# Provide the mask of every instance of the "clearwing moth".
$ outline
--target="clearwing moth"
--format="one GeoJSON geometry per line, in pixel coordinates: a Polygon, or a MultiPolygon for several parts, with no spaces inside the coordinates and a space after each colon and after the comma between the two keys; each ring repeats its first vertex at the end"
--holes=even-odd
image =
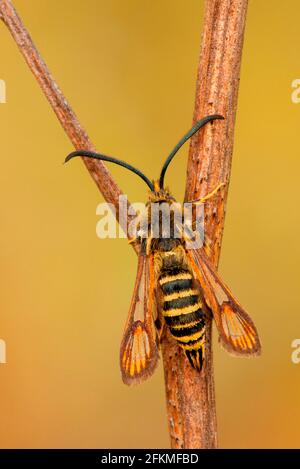
{"type": "MultiPolygon", "coordinates": [[[[175,155],[184,143],[206,124],[217,119],[224,119],[219,115],[210,115],[197,122],[193,128],[180,140],[165,161],[158,181],[151,181],[141,171],[121,160],[91,151],[77,150],[68,155],[64,162],[78,156],[106,161],[120,165],[140,176],[150,189],[145,211],[140,216],[133,242],[137,243],[139,250],[137,274],[131,303],[120,350],[120,365],[124,384],[136,384],[150,377],[158,364],[160,339],[164,330],[168,329],[171,336],[184,351],[190,366],[200,372],[205,358],[205,334],[208,315],[213,315],[221,343],[228,352],[240,356],[254,356],[260,354],[261,346],[255,325],[224,283],[209,260],[208,251],[208,242],[204,239],[200,248],[194,249],[186,248],[191,236],[188,229],[183,231],[179,238],[176,229],[177,218],[175,212],[170,220],[170,230],[166,237],[160,217],[156,222],[151,219],[151,204],[157,204],[160,208],[163,204],[172,205],[176,201],[164,185],[164,179],[167,168],[175,155]],[[153,232],[159,233],[155,238],[153,232]]],[[[204,198],[193,202],[200,204],[214,196],[225,183],[220,183],[218,187],[204,198]]]]}

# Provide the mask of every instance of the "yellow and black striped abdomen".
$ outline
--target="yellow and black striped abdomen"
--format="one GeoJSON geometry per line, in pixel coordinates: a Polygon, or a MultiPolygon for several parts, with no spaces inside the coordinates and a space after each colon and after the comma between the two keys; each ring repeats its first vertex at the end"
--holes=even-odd
{"type": "Polygon", "coordinates": [[[159,281],[163,294],[163,304],[162,313],[172,336],[184,350],[192,366],[197,369],[201,370],[204,357],[205,324],[205,315],[202,309],[202,304],[199,292],[193,285],[193,279],[191,273],[187,270],[180,267],[171,269],[162,269],[160,274],[159,281]]]}

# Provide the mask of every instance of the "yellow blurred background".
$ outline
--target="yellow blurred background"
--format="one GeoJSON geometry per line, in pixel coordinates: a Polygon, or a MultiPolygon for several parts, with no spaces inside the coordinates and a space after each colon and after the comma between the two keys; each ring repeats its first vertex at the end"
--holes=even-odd
{"type": "MultiPolygon", "coordinates": [[[[1,135],[0,211],[1,215],[0,250],[0,339],[6,340],[7,364],[0,364],[0,447],[160,448],[168,446],[162,365],[152,379],[139,387],[129,388],[121,383],[118,360],[120,340],[131,297],[136,268],[136,257],[126,240],[101,240],[96,237],[96,205],[103,200],[80,160],[63,167],[63,159],[72,148],[4,25],[0,24],[1,58],[0,78],[6,81],[8,103],[0,105],[1,135]]],[[[221,273],[254,320],[260,332],[263,349],[262,358],[250,360],[231,358],[215,343],[214,351],[219,438],[221,447],[299,447],[300,398],[300,366],[291,362],[291,340],[300,337],[299,267],[300,262],[299,177],[300,168],[299,141],[300,104],[291,102],[292,80],[300,78],[299,55],[299,1],[272,1],[250,2],[245,36],[232,173],[220,268],[221,273]]],[[[203,14],[203,1],[155,0],[151,2],[132,0],[91,0],[83,1],[16,0],[15,4],[50,69],[99,150],[126,160],[141,169],[150,177],[156,177],[168,152],[190,126],[193,112],[196,73],[203,14]]],[[[119,167],[110,166],[112,173],[131,201],[145,201],[147,187],[135,176],[119,167]]],[[[169,185],[180,200],[183,194],[187,151],[186,147],[174,162],[167,175],[169,185]]]]}

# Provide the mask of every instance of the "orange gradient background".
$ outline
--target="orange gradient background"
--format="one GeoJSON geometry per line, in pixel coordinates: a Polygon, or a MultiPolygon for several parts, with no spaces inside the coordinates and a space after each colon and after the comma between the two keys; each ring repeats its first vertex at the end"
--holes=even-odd
{"type": "MultiPolygon", "coordinates": [[[[167,429],[162,365],[149,382],[131,389],[121,383],[118,360],[119,346],[135,279],[136,257],[125,239],[99,240],[96,236],[96,205],[103,200],[80,160],[63,167],[62,162],[72,147],[5,27],[0,23],[1,59],[0,79],[6,80],[7,104],[0,104],[1,136],[0,210],[1,216],[0,249],[0,338],[6,340],[7,364],[0,364],[0,447],[160,448],[169,446],[167,429]]],[[[299,1],[271,1],[249,3],[243,56],[232,174],[220,267],[220,272],[254,320],[260,332],[263,349],[261,358],[251,360],[232,358],[219,347],[215,334],[214,352],[219,439],[220,447],[299,447],[300,397],[300,366],[291,362],[291,341],[300,336],[299,263],[300,144],[299,135],[300,104],[291,102],[292,80],[300,78],[299,57],[299,1]]],[[[196,73],[203,16],[203,1],[155,0],[151,2],[112,0],[60,1],[15,0],[15,4],[45,60],[98,149],[136,165],[150,177],[157,177],[164,158],[192,123],[196,73]]],[[[111,172],[131,201],[145,201],[147,188],[138,178],[119,167],[111,166],[111,172]]],[[[177,198],[181,200],[184,190],[187,153],[186,147],[176,158],[167,175],[168,183],[177,198]]]]}

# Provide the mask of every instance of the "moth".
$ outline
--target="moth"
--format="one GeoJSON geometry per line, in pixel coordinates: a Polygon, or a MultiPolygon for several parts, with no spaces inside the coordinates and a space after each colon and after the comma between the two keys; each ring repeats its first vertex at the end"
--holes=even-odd
{"type": "MultiPolygon", "coordinates": [[[[173,205],[175,200],[164,184],[165,173],[174,156],[187,140],[205,125],[217,119],[224,119],[219,115],[210,115],[197,122],[195,126],[181,139],[166,159],[158,181],[151,181],[139,170],[121,160],[91,151],[77,150],[67,155],[66,162],[78,156],[107,161],[120,165],[140,176],[150,189],[145,211],[141,213],[136,228],[136,232],[132,242],[136,243],[139,249],[137,272],[133,294],[120,350],[120,364],[123,382],[128,385],[140,383],[151,376],[157,365],[159,357],[159,345],[163,333],[167,328],[173,340],[183,349],[189,365],[200,373],[205,359],[205,341],[208,316],[213,315],[219,335],[220,342],[229,353],[240,356],[254,356],[260,354],[261,348],[257,331],[253,321],[234,297],[211,263],[208,254],[209,244],[204,236],[202,245],[196,249],[187,249],[192,235],[189,227],[181,232],[177,225],[178,215],[183,215],[173,211],[168,231],[163,225],[161,215],[153,223],[151,207],[161,208],[173,205]]],[[[220,183],[216,189],[198,201],[192,201],[198,204],[203,204],[220,190],[224,183],[220,183]]]]}

